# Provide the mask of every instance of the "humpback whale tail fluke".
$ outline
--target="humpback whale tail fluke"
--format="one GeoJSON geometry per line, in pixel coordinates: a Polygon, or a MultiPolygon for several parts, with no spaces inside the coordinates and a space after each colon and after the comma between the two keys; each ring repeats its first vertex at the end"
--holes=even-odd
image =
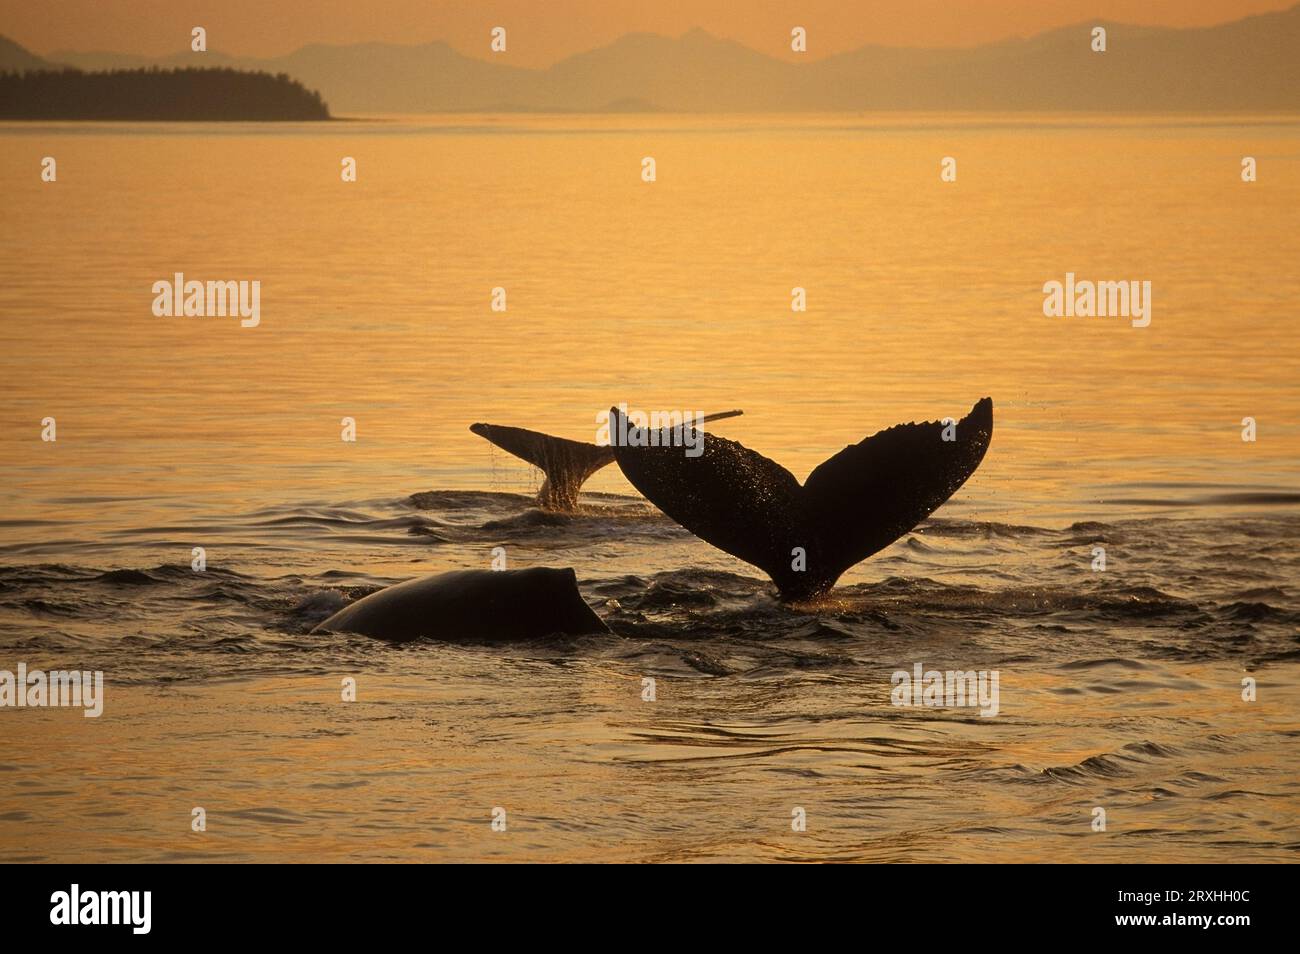
{"type": "Polygon", "coordinates": [[[613,448],[566,439],[522,428],[481,423],[470,426],[471,431],[543,471],[545,478],[538,495],[538,506],[548,510],[571,511],[576,509],[579,491],[583,483],[594,473],[614,460],[613,448]]]}
{"type": "MultiPolygon", "coordinates": [[[[691,457],[664,441],[631,441],[612,448],[620,467],[633,486],[667,515],[705,541],[766,571],[775,583],[783,601],[803,601],[824,595],[847,569],[899,539],[946,501],[978,467],[992,439],[992,400],[986,396],[960,421],[899,424],[849,446],[815,468],[802,486],[787,469],[736,442],[709,435],[699,456],[691,457]]],[[[611,425],[625,426],[617,408],[611,410],[611,425]]]]}
{"type": "MultiPolygon", "coordinates": [[[[471,431],[504,450],[542,470],[545,478],[538,494],[538,506],[546,510],[569,512],[577,510],[579,489],[591,475],[615,460],[614,448],[557,437],[528,429],[483,423],[476,423],[470,426],[471,431]]],[[[702,419],[707,422],[741,415],[743,411],[733,410],[707,415],[702,419]]]]}

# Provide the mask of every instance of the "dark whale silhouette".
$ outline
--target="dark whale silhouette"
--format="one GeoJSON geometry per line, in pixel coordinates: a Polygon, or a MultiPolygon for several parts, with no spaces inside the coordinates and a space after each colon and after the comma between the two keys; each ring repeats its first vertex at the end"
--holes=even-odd
{"type": "Polygon", "coordinates": [[[508,641],[532,639],[556,633],[575,635],[610,632],[602,620],[591,610],[578,591],[574,569],[538,567],[503,571],[477,570],[452,571],[403,582],[368,595],[332,615],[311,631],[354,632],[400,643],[426,636],[446,640],[483,641],[508,641]]]}
{"type": "MultiPolygon", "coordinates": [[[[472,432],[542,470],[545,476],[537,498],[538,506],[546,510],[569,512],[576,510],[580,488],[593,473],[614,461],[614,448],[562,438],[523,428],[475,422],[470,428],[472,432]]],[[[703,418],[705,422],[740,416],[743,411],[733,410],[708,415],[703,418]]]]}
{"type": "MultiPolygon", "coordinates": [[[[680,446],[638,446],[629,422],[629,442],[613,448],[618,464],[632,485],[667,515],[705,541],[769,573],[784,601],[808,601],[828,592],[845,570],[894,542],[946,501],[978,467],[992,439],[992,399],[985,397],[955,427],[955,441],[942,440],[945,425],[939,422],[900,424],[851,445],[814,469],[803,485],[785,468],[736,442],[708,434],[701,455],[689,458],[680,446]],[[796,548],[802,548],[806,566],[798,570],[796,548]]],[[[611,434],[615,432],[618,408],[611,409],[611,434]]]]}

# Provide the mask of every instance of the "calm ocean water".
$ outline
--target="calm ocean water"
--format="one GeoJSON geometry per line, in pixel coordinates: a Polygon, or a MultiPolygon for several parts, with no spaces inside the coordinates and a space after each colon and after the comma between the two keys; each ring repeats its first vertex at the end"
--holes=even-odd
{"type": "Polygon", "coordinates": [[[0,664],[104,669],[108,696],[100,720],[58,709],[0,711],[0,860],[542,859],[1289,860],[1299,844],[1300,626],[1300,347],[1300,122],[1042,117],[501,117],[363,120],[317,126],[0,124],[0,349],[3,518],[0,522],[0,664]],[[539,476],[467,431],[481,420],[593,440],[600,408],[746,410],[715,429],[785,464],[800,478],[843,446],[896,422],[959,416],[985,393],[995,400],[994,442],[978,473],[933,519],[848,575],[823,607],[780,607],[756,570],[699,542],[640,500],[613,466],[595,476],[583,514],[551,519],[529,507],[539,476]],[[487,564],[499,544],[515,566],[568,564],[617,637],[491,648],[427,643],[400,649],[307,631],[354,596],[420,573],[487,564]],[[891,707],[890,673],[924,667],[1001,671],[1001,714],[891,707]],[[1152,321],[1044,317],[1042,284],[1066,276],[1152,282],[1152,321]],[[153,316],[153,282],[186,278],[261,281],[261,323],[153,316]],[[957,158],[958,182],[939,182],[940,157],[957,158]],[[358,679],[358,703],[339,702],[342,677],[358,679]],[[341,157],[356,157],[359,182],[340,182],[341,157]],[[190,832],[191,807],[208,809],[208,832],[190,832]],[[1239,181],[1245,155],[1258,158],[1259,182],[1239,181]],[[57,157],[58,183],[39,181],[45,155],[57,157]],[[807,288],[808,312],[791,312],[792,287],[807,288]],[[193,546],[207,549],[208,571],[189,570],[193,546]],[[508,810],[508,832],[490,830],[492,808],[508,810]],[[642,157],[656,158],[658,181],[641,182],[642,157]],[[1242,677],[1258,679],[1258,700],[1241,701],[1242,677]],[[57,443],[40,440],[42,418],[57,419],[57,443]],[[507,289],[507,312],[489,310],[495,286],[507,289]],[[355,418],[358,441],[340,440],[341,418],[355,418]],[[808,831],[790,831],[793,808],[807,810],[808,831]],[[1093,808],[1106,808],[1108,831],[1092,832],[1093,808]],[[1257,420],[1258,440],[1241,440],[1242,418],[1257,420]]]}

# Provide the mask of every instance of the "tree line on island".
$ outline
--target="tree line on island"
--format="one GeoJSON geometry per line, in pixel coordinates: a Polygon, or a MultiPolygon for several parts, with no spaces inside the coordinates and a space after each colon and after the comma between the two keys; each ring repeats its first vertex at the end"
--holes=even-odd
{"type": "Polygon", "coordinates": [[[39,120],[301,121],[331,119],[328,108],[317,91],[310,90],[285,73],[252,72],[226,68],[187,68],[169,69],[149,68],[87,72],[73,69],[0,72],[0,119],[39,120]]]}

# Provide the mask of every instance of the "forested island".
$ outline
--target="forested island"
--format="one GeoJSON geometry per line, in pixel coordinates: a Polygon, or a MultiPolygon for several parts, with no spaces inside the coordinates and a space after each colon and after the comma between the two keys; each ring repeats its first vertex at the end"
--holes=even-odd
{"type": "Polygon", "coordinates": [[[151,68],[89,72],[72,69],[0,72],[0,120],[247,121],[309,121],[330,119],[329,110],[318,92],[308,89],[288,75],[220,68],[151,68]]]}

